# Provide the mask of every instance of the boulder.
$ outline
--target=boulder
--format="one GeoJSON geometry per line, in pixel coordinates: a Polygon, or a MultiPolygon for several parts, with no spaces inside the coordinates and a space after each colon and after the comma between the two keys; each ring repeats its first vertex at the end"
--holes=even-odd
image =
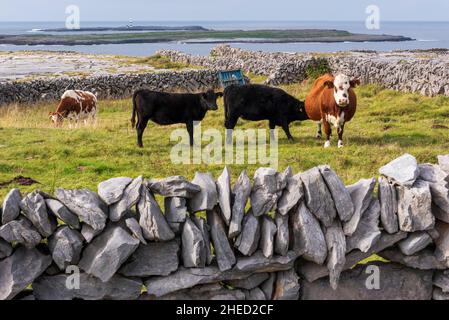
{"type": "Polygon", "coordinates": [[[207,220],[210,226],[210,232],[216,258],[218,266],[220,271],[224,271],[228,270],[232,268],[236,262],[235,254],[228,240],[224,222],[223,221],[219,214],[220,209],[217,207],[213,210],[207,210],[207,220]]]}
{"type": "Polygon", "coordinates": [[[59,201],[61,201],[69,210],[77,215],[84,223],[89,225],[93,229],[97,231],[103,230],[105,226],[107,217],[107,207],[99,197],[94,193],[86,189],[78,190],[73,190],[57,189],[55,194],[59,201]]]}
{"type": "Polygon", "coordinates": [[[287,178],[287,185],[278,201],[277,206],[277,211],[282,215],[286,215],[298,202],[304,198],[304,191],[302,182],[300,178],[300,174],[295,175],[295,176],[287,178]]]}
{"type": "Polygon", "coordinates": [[[44,238],[48,237],[52,234],[56,227],[56,222],[48,214],[47,209],[44,198],[36,191],[34,191],[23,198],[20,204],[20,207],[24,214],[32,223],[37,230],[44,238]]]}
{"type": "Polygon", "coordinates": [[[200,186],[191,183],[185,178],[181,176],[173,176],[168,178],[160,180],[151,180],[147,181],[147,187],[153,192],[161,195],[165,197],[169,197],[192,198],[196,194],[200,192],[201,190],[200,186]]]}
{"type": "Polygon", "coordinates": [[[131,217],[132,218],[128,218],[125,220],[125,224],[128,229],[134,237],[140,241],[141,243],[146,245],[147,243],[143,236],[142,230],[140,226],[138,221],[135,218],[131,217]]]}
{"type": "Polygon", "coordinates": [[[249,256],[253,254],[257,250],[259,243],[261,233],[260,229],[261,229],[260,221],[259,217],[254,216],[251,209],[244,217],[242,231],[235,241],[235,247],[244,255],[249,256]]]}
{"type": "Polygon", "coordinates": [[[12,254],[13,250],[12,246],[7,242],[1,239],[0,240],[0,260],[8,257],[12,254]]]}
{"type": "Polygon", "coordinates": [[[207,255],[205,242],[204,240],[202,231],[188,218],[184,224],[182,235],[182,251],[183,261],[184,267],[189,268],[204,268],[206,264],[207,255]]]}
{"type": "Polygon", "coordinates": [[[273,256],[274,252],[274,238],[277,231],[277,229],[276,225],[273,221],[273,219],[267,216],[263,216],[262,219],[261,226],[260,249],[264,255],[265,257],[270,258],[273,256]]]}
{"type": "Polygon", "coordinates": [[[299,292],[300,288],[299,279],[293,267],[292,269],[285,271],[281,271],[277,273],[273,296],[273,300],[299,300],[299,292]]]}
{"type": "Polygon", "coordinates": [[[39,232],[35,229],[30,221],[26,217],[22,217],[18,220],[14,220],[0,227],[0,238],[2,238],[11,244],[16,242],[25,246],[30,249],[35,247],[41,242],[42,238],[39,232]]]}
{"type": "Polygon", "coordinates": [[[445,264],[439,261],[436,257],[433,251],[429,249],[425,249],[413,255],[404,255],[399,249],[395,248],[391,248],[381,252],[377,254],[385,259],[411,268],[423,270],[442,270],[448,268],[445,264]]]}
{"type": "Polygon", "coordinates": [[[189,208],[192,213],[195,213],[200,211],[211,210],[214,208],[218,201],[217,187],[213,178],[212,174],[208,173],[203,173],[197,172],[193,180],[192,179],[192,184],[198,185],[200,187],[201,191],[195,194],[189,201],[189,208]]]}
{"type": "Polygon", "coordinates": [[[406,255],[412,255],[422,250],[432,243],[433,241],[431,236],[426,232],[416,232],[408,235],[408,237],[398,243],[398,246],[402,253],[406,255]]]}
{"type": "Polygon", "coordinates": [[[396,190],[394,186],[390,183],[389,183],[387,179],[383,177],[379,177],[378,182],[378,194],[380,202],[380,207],[381,213],[380,217],[384,230],[389,233],[393,234],[399,231],[398,219],[397,215],[398,209],[398,205],[397,201],[396,190]]]}
{"type": "Polygon", "coordinates": [[[227,285],[233,288],[236,288],[249,290],[253,289],[257,287],[271,277],[268,273],[256,273],[244,279],[234,280],[229,281],[228,280],[227,285]]]}
{"type": "Polygon", "coordinates": [[[232,215],[229,228],[229,233],[228,235],[230,239],[233,239],[239,235],[241,231],[242,225],[242,221],[244,216],[246,204],[250,196],[251,190],[251,181],[244,170],[240,175],[233,189],[233,197],[234,199],[232,209],[232,215]]]}
{"type": "Polygon", "coordinates": [[[330,192],[326,185],[318,167],[315,167],[305,172],[300,175],[304,188],[307,207],[315,216],[321,222],[327,227],[331,226],[333,221],[337,214],[333,200],[330,192]]]}
{"type": "Polygon", "coordinates": [[[392,161],[379,169],[379,173],[392,180],[397,184],[401,186],[407,187],[411,187],[415,182],[419,175],[419,169],[418,164],[416,158],[409,154],[404,154],[404,155],[392,161]]]}
{"type": "Polygon", "coordinates": [[[121,268],[119,273],[127,277],[135,277],[146,278],[152,276],[166,276],[174,272],[178,269],[179,263],[180,243],[176,240],[166,242],[155,242],[144,245],[141,244],[138,248],[121,268]]]}
{"type": "Polygon", "coordinates": [[[210,227],[206,221],[206,219],[201,217],[201,218],[194,215],[190,218],[200,231],[201,231],[204,242],[204,244],[206,255],[206,265],[210,265],[212,262],[214,257],[211,250],[211,246],[210,227]]]}
{"type": "Polygon", "coordinates": [[[19,189],[11,189],[5,197],[3,202],[1,220],[1,224],[6,224],[14,220],[19,216],[20,212],[20,204],[22,200],[22,196],[19,189]]]}
{"type": "Polygon", "coordinates": [[[108,206],[118,202],[124,194],[125,190],[129,184],[134,180],[128,177],[116,177],[102,182],[98,184],[98,195],[108,206]]]}
{"type": "Polygon", "coordinates": [[[97,237],[84,249],[81,261],[79,263],[80,268],[87,273],[96,277],[105,282],[109,281],[121,266],[139,246],[139,241],[133,237],[121,227],[111,225],[100,235],[97,237]]]}
{"type": "Polygon", "coordinates": [[[185,221],[188,214],[187,209],[186,202],[186,198],[174,197],[166,197],[164,200],[164,207],[165,217],[169,225],[175,234],[179,234],[182,230],[182,226],[185,221]]]}
{"type": "Polygon", "coordinates": [[[59,268],[61,270],[65,271],[68,266],[73,265],[77,265],[80,259],[81,252],[83,248],[83,238],[81,234],[77,231],[73,230],[66,226],[62,226],[50,237],[48,243],[48,247],[52,255],[53,260],[59,268]]]}
{"type": "Polygon", "coordinates": [[[439,166],[442,170],[448,174],[449,174],[449,154],[447,155],[440,155],[437,157],[438,159],[439,166]]]}
{"type": "Polygon", "coordinates": [[[326,242],[328,250],[327,261],[327,267],[329,271],[329,277],[331,288],[335,290],[337,288],[340,275],[344,268],[346,263],[346,240],[341,223],[336,220],[330,228],[326,228],[325,235],[326,242]]]}
{"type": "Polygon", "coordinates": [[[443,222],[437,221],[436,225],[436,229],[438,232],[440,236],[435,240],[435,245],[436,247],[435,254],[438,260],[444,263],[449,267],[449,224],[443,222]]]}
{"type": "Polygon", "coordinates": [[[229,171],[227,167],[225,167],[222,173],[218,179],[216,185],[217,185],[218,199],[221,215],[222,213],[223,220],[228,227],[231,220],[231,180],[229,171]]]}
{"type": "Polygon", "coordinates": [[[362,215],[366,210],[370,204],[372,199],[372,195],[376,182],[375,178],[370,179],[363,179],[356,183],[347,187],[348,190],[351,196],[352,201],[354,205],[354,213],[350,220],[343,224],[345,235],[350,236],[355,232],[359,224],[362,215]]]}
{"type": "Polygon", "coordinates": [[[0,300],[9,300],[15,297],[16,295],[24,290],[49,267],[52,261],[51,257],[43,254],[36,249],[27,249],[24,247],[19,247],[11,256],[1,261],[0,262],[0,300]]]}
{"type": "Polygon", "coordinates": [[[54,199],[46,199],[45,201],[48,211],[54,215],[57,218],[65,223],[69,226],[74,229],[80,229],[80,223],[78,217],[78,216],[73,213],[65,206],[59,201],[54,199]]]}
{"type": "Polygon", "coordinates": [[[274,253],[281,255],[286,255],[288,251],[289,247],[290,240],[289,221],[289,216],[280,214],[281,213],[276,212],[275,217],[275,222],[277,231],[275,235],[274,242],[274,253]]]}
{"type": "Polygon", "coordinates": [[[143,182],[143,177],[139,176],[130,183],[127,186],[124,190],[120,200],[110,206],[109,212],[109,216],[110,220],[116,222],[120,220],[130,209],[138,203],[141,195],[141,191],[143,182]]]}

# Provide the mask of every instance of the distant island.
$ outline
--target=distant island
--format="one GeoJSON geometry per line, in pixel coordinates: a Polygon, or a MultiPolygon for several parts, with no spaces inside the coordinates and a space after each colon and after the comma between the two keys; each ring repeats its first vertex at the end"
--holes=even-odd
{"type": "Polygon", "coordinates": [[[206,31],[210,30],[200,26],[121,26],[117,27],[91,27],[75,29],[60,28],[48,29],[42,29],[38,31],[45,32],[61,32],[59,33],[68,32],[111,32],[115,31],[119,32],[128,31],[206,31]]]}
{"type": "MultiPolygon", "coordinates": [[[[69,46],[80,45],[119,44],[172,42],[193,43],[283,43],[316,42],[330,43],[335,42],[379,42],[386,41],[393,42],[414,40],[411,38],[402,36],[388,35],[357,34],[341,30],[313,29],[279,30],[211,30],[196,26],[181,28],[192,28],[188,30],[168,30],[172,27],[119,27],[124,29],[119,31],[132,31],[130,32],[118,32],[119,28],[92,28],[81,30],[94,33],[66,34],[50,34],[46,33],[38,34],[4,35],[0,35],[0,44],[25,45],[65,45],[69,46]],[[148,31],[148,29],[142,30],[142,28],[152,28],[153,32],[131,32],[134,31],[148,31]],[[110,33],[98,33],[101,31],[117,31],[110,33]]],[[[54,32],[62,32],[62,29],[53,29],[54,32]]],[[[74,31],[65,29],[65,31],[74,31]]]]}

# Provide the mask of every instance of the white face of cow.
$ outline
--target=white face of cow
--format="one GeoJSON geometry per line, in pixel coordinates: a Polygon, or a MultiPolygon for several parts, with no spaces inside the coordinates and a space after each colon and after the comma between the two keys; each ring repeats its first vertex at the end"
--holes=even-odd
{"type": "Polygon", "coordinates": [[[339,107],[345,107],[349,105],[349,90],[351,86],[350,78],[346,75],[342,74],[340,74],[335,77],[333,84],[334,84],[334,97],[336,102],[339,107]]]}

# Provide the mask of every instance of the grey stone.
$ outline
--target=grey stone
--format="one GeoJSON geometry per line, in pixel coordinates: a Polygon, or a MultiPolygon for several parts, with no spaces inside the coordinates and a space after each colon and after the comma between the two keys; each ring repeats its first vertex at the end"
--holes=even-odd
{"type": "Polygon", "coordinates": [[[81,261],[79,263],[80,268],[86,272],[100,279],[104,282],[109,281],[121,266],[137,248],[139,244],[139,241],[133,237],[121,227],[115,226],[108,226],[104,232],[93,240],[84,250],[81,261]]]}
{"type": "Polygon", "coordinates": [[[430,190],[432,197],[432,211],[436,218],[449,223],[449,175],[445,172],[438,166],[429,164],[419,165],[420,170],[420,174],[419,178],[429,183],[430,190]]]}
{"type": "Polygon", "coordinates": [[[182,235],[182,251],[183,261],[184,267],[189,268],[204,268],[206,263],[207,256],[206,251],[205,242],[203,238],[203,234],[199,228],[188,218],[184,224],[182,235]]]}
{"type": "Polygon", "coordinates": [[[337,290],[331,290],[327,279],[323,279],[317,280],[311,283],[307,281],[301,282],[302,291],[302,295],[301,299],[306,300],[430,300],[432,296],[432,271],[425,271],[412,269],[392,263],[371,263],[368,265],[362,265],[348,271],[342,273],[337,290]],[[367,268],[372,265],[379,268],[380,278],[380,286],[377,291],[366,286],[368,278],[372,273],[366,273],[367,268]]]}
{"type": "Polygon", "coordinates": [[[26,217],[31,221],[34,226],[38,231],[44,238],[48,237],[52,234],[56,227],[55,221],[49,217],[44,199],[36,190],[23,198],[21,202],[20,207],[26,217]]]}
{"type": "Polygon", "coordinates": [[[435,274],[433,282],[435,286],[440,287],[443,293],[449,293],[449,269],[446,270],[442,271],[437,271],[435,274]]]}
{"type": "Polygon", "coordinates": [[[37,246],[41,242],[42,238],[39,232],[35,229],[30,221],[27,218],[23,217],[18,220],[14,220],[0,227],[0,238],[2,238],[11,244],[15,242],[22,244],[26,247],[31,249],[37,246]]]}
{"type": "Polygon", "coordinates": [[[85,223],[92,227],[93,230],[99,231],[103,230],[106,224],[107,214],[107,207],[99,197],[94,193],[86,189],[80,190],[72,190],[56,189],[56,196],[70,211],[74,213],[85,223]]]}
{"type": "Polygon", "coordinates": [[[147,244],[147,243],[143,236],[141,227],[140,227],[139,223],[135,218],[131,217],[132,218],[127,218],[125,221],[125,223],[127,227],[133,236],[137,239],[143,244],[147,244]]]}
{"type": "Polygon", "coordinates": [[[139,176],[132,181],[125,189],[121,198],[119,201],[111,205],[109,211],[109,216],[110,220],[116,222],[120,220],[130,209],[138,203],[141,195],[141,189],[145,189],[142,187],[143,181],[143,177],[139,176]]]}
{"type": "Polygon", "coordinates": [[[263,216],[262,219],[261,225],[261,229],[260,248],[265,257],[270,258],[273,256],[274,252],[274,238],[277,231],[277,229],[276,225],[273,221],[273,219],[267,216],[263,216]]]}
{"type": "Polygon", "coordinates": [[[2,224],[6,224],[14,220],[19,216],[20,212],[20,204],[22,200],[22,196],[19,189],[11,189],[5,197],[3,203],[2,209],[1,222],[2,224]]]}
{"type": "Polygon", "coordinates": [[[85,223],[82,223],[81,232],[81,233],[83,237],[86,241],[87,243],[91,243],[94,238],[102,232],[102,230],[96,230],[94,229],[89,225],[85,223]]]}
{"type": "Polygon", "coordinates": [[[368,207],[371,203],[372,195],[376,182],[375,178],[370,179],[363,179],[356,183],[347,187],[354,205],[354,213],[350,220],[343,224],[345,235],[350,236],[355,232],[360,222],[361,217],[368,207]]]}
{"type": "Polygon", "coordinates": [[[442,301],[446,301],[449,300],[449,293],[442,293],[444,292],[440,289],[442,288],[434,287],[432,298],[434,300],[442,301]]]}
{"type": "Polygon", "coordinates": [[[333,200],[330,192],[326,185],[318,167],[315,167],[301,174],[300,176],[304,186],[305,196],[307,207],[315,216],[319,220],[327,227],[331,226],[333,221],[337,214],[333,200]]]}
{"type": "Polygon", "coordinates": [[[294,213],[291,213],[290,218],[290,222],[292,233],[291,241],[292,249],[299,255],[303,255],[304,259],[320,264],[324,263],[327,256],[327,248],[325,238],[319,223],[317,219],[309,211],[304,202],[301,202],[294,213]]]}
{"type": "Polygon", "coordinates": [[[119,201],[122,197],[124,193],[126,188],[126,187],[134,180],[128,177],[116,177],[102,182],[98,184],[98,195],[107,205],[111,205],[119,201]]]}
{"type": "Polygon", "coordinates": [[[442,170],[440,166],[432,164],[419,164],[419,178],[428,182],[435,183],[448,183],[449,181],[449,173],[446,172],[442,170]]]}
{"type": "Polygon", "coordinates": [[[233,288],[237,288],[249,290],[253,289],[257,287],[263,283],[265,281],[271,277],[268,273],[256,273],[244,279],[234,280],[228,281],[227,284],[233,288]]]}
{"type": "Polygon", "coordinates": [[[378,199],[373,199],[371,203],[367,209],[362,215],[359,223],[357,228],[353,234],[347,238],[347,253],[354,249],[358,249],[363,252],[368,252],[371,247],[377,242],[381,235],[381,232],[379,228],[380,210],[380,204],[378,199]]]}
{"type": "Polygon", "coordinates": [[[354,206],[349,192],[346,188],[344,184],[334,171],[328,166],[320,166],[319,169],[324,180],[331,194],[339,217],[341,221],[349,221],[354,213],[354,206]]]}
{"type": "Polygon", "coordinates": [[[378,193],[380,202],[381,216],[380,216],[383,228],[385,229],[385,231],[391,234],[395,233],[399,231],[398,216],[397,218],[398,206],[396,192],[396,190],[393,185],[389,183],[387,179],[383,177],[379,177],[378,182],[378,193]]]}
{"type": "Polygon", "coordinates": [[[110,280],[104,282],[96,278],[85,273],[80,273],[80,288],[75,290],[67,288],[66,284],[71,275],[63,274],[52,276],[42,276],[33,283],[33,288],[34,294],[38,300],[72,300],[76,299],[89,300],[134,300],[138,298],[141,292],[142,286],[142,282],[137,279],[131,279],[122,277],[118,275],[113,276],[110,280]]]}
{"type": "Polygon", "coordinates": [[[407,187],[411,187],[415,182],[419,175],[419,169],[418,164],[416,158],[409,154],[404,154],[404,155],[392,161],[379,169],[379,173],[393,180],[398,184],[407,187]]]}
{"type": "Polygon", "coordinates": [[[276,170],[269,168],[260,168],[256,170],[254,177],[254,182],[250,197],[250,200],[253,213],[256,217],[268,214],[271,210],[276,209],[277,202],[282,194],[282,190],[287,186],[287,178],[290,171],[285,172],[282,174],[277,173],[276,170]]]}
{"type": "Polygon", "coordinates": [[[201,189],[201,191],[195,194],[189,201],[189,208],[192,213],[208,210],[212,210],[218,202],[218,198],[217,187],[213,178],[212,174],[208,173],[203,173],[197,172],[193,180],[192,179],[192,184],[198,185],[201,189]]]}
{"type": "Polygon", "coordinates": [[[138,211],[140,215],[140,219],[139,223],[142,229],[143,235],[144,238],[149,241],[168,241],[173,239],[175,235],[168,224],[158,204],[151,193],[149,192],[147,188],[143,187],[142,186],[140,199],[137,205],[138,211]]]}
{"type": "Polygon", "coordinates": [[[156,300],[219,300],[223,301],[236,300],[245,300],[245,294],[240,290],[231,290],[223,288],[220,284],[216,283],[211,283],[213,284],[200,285],[189,289],[177,291],[157,298],[151,294],[147,294],[141,297],[141,299],[156,300]]]}
{"type": "Polygon", "coordinates": [[[220,210],[217,206],[214,210],[207,210],[207,220],[210,226],[210,232],[216,258],[218,266],[221,271],[225,271],[231,269],[236,262],[235,254],[228,240],[224,223],[218,212],[220,210]]]}
{"type": "Polygon", "coordinates": [[[295,175],[295,176],[287,178],[287,185],[278,201],[277,207],[277,211],[282,215],[286,215],[298,202],[304,198],[304,191],[302,182],[300,178],[300,174],[295,175]]]}
{"type": "Polygon", "coordinates": [[[206,255],[206,265],[210,265],[211,264],[213,260],[213,256],[211,250],[211,246],[210,227],[207,223],[205,219],[192,215],[191,219],[196,226],[201,231],[204,242],[205,249],[206,255]]]}
{"type": "Polygon", "coordinates": [[[276,279],[274,292],[273,296],[273,300],[299,300],[299,293],[300,289],[299,278],[294,269],[292,269],[285,271],[278,272],[276,279]]]}
{"type": "Polygon", "coordinates": [[[406,255],[412,255],[422,250],[432,243],[433,241],[430,235],[426,232],[416,232],[408,235],[408,237],[398,243],[398,246],[402,253],[406,255]]]}
{"type": "Polygon", "coordinates": [[[258,251],[249,257],[241,257],[237,259],[237,263],[233,270],[243,272],[256,273],[264,272],[268,272],[268,273],[288,270],[292,268],[295,261],[298,256],[294,251],[290,251],[284,256],[274,256],[270,258],[266,258],[261,251],[258,251]]]}
{"type": "Polygon", "coordinates": [[[329,278],[331,287],[335,290],[337,288],[340,275],[344,268],[346,263],[346,239],[340,222],[336,220],[331,227],[327,228],[325,233],[325,237],[328,250],[327,265],[329,272],[329,278]]]}
{"type": "Polygon", "coordinates": [[[274,272],[269,274],[269,278],[260,285],[260,288],[264,293],[267,300],[272,300],[275,287],[274,288],[275,284],[277,275],[278,274],[274,272]]]}
{"type": "Polygon", "coordinates": [[[436,225],[436,229],[440,235],[435,241],[436,251],[435,249],[435,254],[438,260],[444,263],[449,267],[449,224],[443,222],[437,221],[436,225]]]}
{"type": "Polygon", "coordinates": [[[447,155],[440,155],[436,158],[438,158],[439,167],[445,172],[449,174],[449,154],[447,155]]]}
{"type": "Polygon", "coordinates": [[[246,290],[245,293],[245,300],[254,301],[261,301],[266,300],[265,295],[261,289],[256,287],[257,288],[255,288],[251,290],[246,290]]]}
{"type": "Polygon", "coordinates": [[[244,217],[242,225],[242,231],[235,241],[235,247],[244,255],[249,256],[253,254],[257,250],[260,238],[261,233],[260,229],[261,229],[260,221],[259,217],[255,217],[251,209],[244,217]]]}
{"type": "Polygon", "coordinates": [[[78,217],[78,216],[71,212],[70,211],[67,207],[63,205],[60,201],[52,199],[46,199],[45,201],[47,208],[49,212],[72,228],[77,229],[81,228],[80,227],[80,223],[78,217]]]}
{"type": "Polygon", "coordinates": [[[429,230],[433,228],[435,224],[435,218],[432,213],[431,204],[432,203],[429,183],[418,179],[412,188],[398,187],[398,199],[399,205],[398,214],[400,230],[410,232],[429,230]]]}
{"type": "Polygon", "coordinates": [[[275,217],[275,222],[277,230],[274,241],[274,253],[281,255],[286,255],[288,251],[289,247],[290,240],[289,221],[289,216],[280,214],[281,213],[276,212],[275,217]]]}
{"type": "Polygon", "coordinates": [[[152,276],[166,276],[174,272],[178,269],[179,263],[180,244],[176,239],[168,242],[153,243],[149,243],[146,245],[140,245],[138,248],[121,268],[119,273],[127,277],[137,277],[144,278],[152,276]]]}
{"type": "Polygon", "coordinates": [[[182,230],[182,225],[185,221],[188,214],[187,210],[186,199],[178,197],[166,197],[164,200],[164,207],[165,217],[169,225],[175,234],[179,234],[182,230]]]}
{"type": "Polygon", "coordinates": [[[83,238],[81,234],[77,231],[73,230],[66,226],[62,226],[49,238],[48,246],[52,255],[53,261],[58,265],[59,269],[65,271],[69,265],[77,265],[80,259],[81,252],[83,248],[83,238]]]}
{"type": "Polygon", "coordinates": [[[381,252],[378,255],[392,262],[398,263],[406,266],[412,268],[424,270],[442,270],[447,268],[447,266],[436,258],[433,251],[429,249],[425,249],[413,255],[405,255],[399,250],[395,248],[391,248],[381,252]]]}
{"type": "Polygon", "coordinates": [[[0,262],[0,300],[10,300],[25,289],[49,267],[52,261],[51,257],[41,253],[36,249],[27,249],[24,247],[19,247],[11,256],[1,261],[0,262]]]}
{"type": "Polygon", "coordinates": [[[246,204],[250,196],[251,192],[251,182],[245,170],[240,175],[233,189],[233,197],[234,199],[232,209],[232,215],[230,224],[229,229],[229,233],[228,235],[230,239],[233,239],[239,235],[241,231],[242,225],[242,221],[244,216],[246,204]]]}
{"type": "Polygon", "coordinates": [[[227,167],[225,167],[222,173],[218,179],[217,182],[218,201],[223,219],[226,225],[229,226],[231,219],[231,180],[229,171],[227,167]]]}
{"type": "Polygon", "coordinates": [[[192,198],[196,194],[200,192],[201,190],[200,186],[191,183],[185,178],[181,176],[173,176],[168,178],[160,180],[148,180],[147,185],[152,192],[159,194],[165,197],[171,197],[192,198]]]}
{"type": "Polygon", "coordinates": [[[12,246],[7,242],[1,239],[0,240],[0,260],[10,256],[12,254],[13,250],[12,246]]]}

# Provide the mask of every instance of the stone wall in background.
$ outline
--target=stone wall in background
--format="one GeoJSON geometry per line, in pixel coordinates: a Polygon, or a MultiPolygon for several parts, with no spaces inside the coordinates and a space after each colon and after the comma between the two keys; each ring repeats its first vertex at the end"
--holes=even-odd
{"type": "Polygon", "coordinates": [[[329,166],[319,166],[295,175],[289,167],[282,173],[268,168],[259,168],[251,180],[244,170],[232,185],[227,167],[216,180],[210,173],[197,173],[191,182],[181,176],[157,179],[118,177],[99,183],[97,191],[57,189],[53,195],[37,190],[26,195],[15,189],[11,190],[3,201],[0,230],[0,299],[230,299],[245,300],[292,299],[449,299],[449,155],[438,157],[438,164],[418,164],[413,156],[407,154],[381,167],[379,178],[364,179],[347,187],[329,166]],[[375,262],[352,267],[373,254],[383,257],[390,262],[375,262]],[[73,272],[77,270],[81,272],[74,278],[73,272]],[[79,289],[73,286],[79,279],[79,289]]]}

